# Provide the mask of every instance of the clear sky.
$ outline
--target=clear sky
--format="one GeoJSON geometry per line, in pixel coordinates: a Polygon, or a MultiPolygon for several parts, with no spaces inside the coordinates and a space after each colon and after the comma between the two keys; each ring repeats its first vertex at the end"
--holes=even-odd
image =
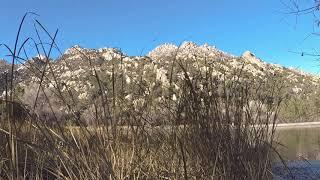
{"type": "MultiPolygon", "coordinates": [[[[292,15],[284,14],[289,10],[278,0],[150,0],[40,0],[1,0],[0,9],[0,43],[6,43],[12,46],[19,23],[25,12],[30,11],[38,13],[41,17],[28,16],[23,32],[23,37],[35,35],[32,24],[34,18],[38,19],[53,33],[57,27],[59,31],[57,42],[62,50],[76,44],[89,48],[110,47],[120,47],[127,55],[138,55],[145,54],[158,45],[166,42],[178,44],[185,40],[192,41],[199,44],[206,43],[213,45],[222,50],[235,55],[241,55],[244,51],[249,50],[265,61],[300,68],[306,71],[316,73],[320,72],[319,61],[314,57],[301,56],[288,51],[300,51],[314,52],[319,50],[320,37],[314,36],[306,37],[313,32],[313,19],[308,15],[296,18],[292,15]]],[[[0,48],[0,58],[6,54],[3,48],[0,48]]],[[[303,3],[309,0],[304,0],[303,3]]]]}

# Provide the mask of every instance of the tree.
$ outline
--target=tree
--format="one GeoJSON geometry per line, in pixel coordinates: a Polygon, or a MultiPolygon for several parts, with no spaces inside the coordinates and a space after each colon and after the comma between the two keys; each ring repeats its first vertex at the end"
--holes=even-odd
{"type": "MultiPolygon", "coordinates": [[[[282,0],[281,1],[283,4],[287,9],[287,10],[286,14],[293,15],[296,17],[296,23],[299,16],[307,15],[311,15],[311,16],[313,19],[313,30],[310,35],[313,35],[320,36],[320,32],[316,30],[320,27],[320,0],[306,1],[301,2],[298,0],[287,0],[287,2],[283,2],[282,0]]],[[[302,56],[311,56],[320,57],[320,53],[313,53],[307,52],[301,51],[303,52],[292,52],[294,53],[298,53],[302,56]]]]}

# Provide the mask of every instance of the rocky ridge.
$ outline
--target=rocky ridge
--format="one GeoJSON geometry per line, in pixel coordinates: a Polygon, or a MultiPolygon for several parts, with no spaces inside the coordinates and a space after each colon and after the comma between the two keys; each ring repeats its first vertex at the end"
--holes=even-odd
{"type": "MultiPolygon", "coordinates": [[[[200,46],[191,42],[185,42],[178,46],[171,44],[164,44],[157,47],[145,56],[129,56],[117,49],[113,48],[89,49],[75,46],[65,51],[63,55],[55,60],[49,60],[50,64],[46,65],[46,58],[43,56],[36,57],[23,64],[16,65],[15,72],[15,85],[18,96],[21,101],[26,104],[32,104],[32,100],[31,96],[35,94],[35,90],[40,81],[43,70],[45,68],[44,80],[42,83],[46,92],[53,96],[69,96],[65,100],[70,105],[83,112],[90,109],[92,105],[102,93],[108,94],[112,93],[111,101],[117,97],[116,103],[121,100],[132,104],[132,108],[137,108],[142,105],[145,100],[138,95],[141,90],[143,94],[150,95],[151,92],[153,101],[158,102],[168,96],[167,89],[171,89],[170,99],[177,100],[181,86],[181,81],[185,76],[185,70],[191,79],[197,76],[210,76],[222,81],[240,73],[243,80],[253,80],[261,82],[268,81],[271,77],[281,82],[285,89],[287,94],[302,95],[315,93],[320,83],[319,77],[311,74],[306,73],[274,64],[267,63],[257,57],[252,53],[248,51],[244,52],[242,56],[238,57],[224,52],[212,46],[205,44],[200,46]],[[105,92],[100,92],[102,86],[105,92]]],[[[0,60],[0,91],[4,92],[4,74],[9,71],[9,64],[0,60]]],[[[57,105],[59,111],[63,111],[67,112],[68,108],[57,105]]],[[[63,102],[54,100],[53,103],[60,104],[63,102]]],[[[200,82],[199,89],[203,86],[200,82]]]]}

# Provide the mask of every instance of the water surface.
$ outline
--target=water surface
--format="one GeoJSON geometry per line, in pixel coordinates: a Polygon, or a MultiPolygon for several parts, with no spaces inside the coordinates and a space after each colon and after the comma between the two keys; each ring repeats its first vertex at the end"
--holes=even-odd
{"type": "Polygon", "coordinates": [[[320,127],[314,127],[316,128],[309,127],[307,128],[278,128],[277,133],[276,140],[284,146],[278,146],[278,149],[281,154],[285,159],[290,160],[320,160],[320,127]]]}
{"type": "Polygon", "coordinates": [[[287,168],[281,163],[279,159],[275,160],[279,162],[274,163],[273,171],[275,175],[273,179],[296,179],[300,180],[307,179],[320,179],[320,127],[306,127],[300,128],[294,127],[296,128],[279,128],[277,131],[276,140],[282,145],[278,145],[277,148],[283,159],[286,160],[288,168],[287,168]]]}

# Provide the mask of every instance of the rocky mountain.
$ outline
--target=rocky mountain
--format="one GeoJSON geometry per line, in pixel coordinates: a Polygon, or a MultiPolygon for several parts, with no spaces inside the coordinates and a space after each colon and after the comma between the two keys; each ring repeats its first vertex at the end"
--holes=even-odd
{"type": "MultiPolygon", "coordinates": [[[[70,48],[55,61],[42,56],[35,57],[23,64],[17,64],[14,73],[15,92],[18,100],[32,107],[40,82],[42,87],[38,99],[39,103],[38,108],[42,111],[48,112],[53,110],[62,113],[76,112],[81,116],[94,116],[94,106],[101,96],[109,103],[115,105],[124,103],[123,109],[140,109],[144,107],[144,103],[149,100],[156,104],[169,99],[176,102],[179,98],[179,92],[183,85],[182,80],[188,77],[191,81],[195,81],[198,89],[203,90],[205,85],[200,79],[213,79],[217,81],[232,81],[236,79],[240,81],[252,82],[255,84],[276,82],[283,90],[283,96],[291,96],[305,98],[310,98],[317,94],[320,81],[318,76],[310,74],[291,68],[287,68],[280,65],[266,63],[249,51],[244,52],[242,56],[238,57],[227,53],[207,44],[200,45],[190,42],[185,42],[178,46],[171,44],[162,44],[144,56],[129,56],[117,49],[113,48],[89,49],[76,46],[70,48]],[[49,98],[51,103],[45,103],[49,98]]],[[[6,61],[0,60],[0,92],[4,92],[5,82],[4,78],[9,66],[6,61]]]]}

